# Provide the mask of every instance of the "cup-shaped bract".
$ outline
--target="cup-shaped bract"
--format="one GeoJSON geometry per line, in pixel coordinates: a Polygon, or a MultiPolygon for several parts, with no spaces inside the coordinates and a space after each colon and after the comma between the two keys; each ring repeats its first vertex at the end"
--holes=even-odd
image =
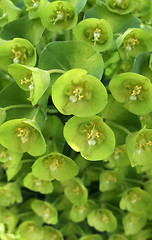
{"type": "Polygon", "coordinates": [[[89,214],[87,218],[88,224],[92,227],[93,227],[97,230],[101,232],[105,231],[110,232],[114,232],[116,230],[117,226],[117,221],[115,217],[111,211],[107,209],[101,208],[93,211],[89,214]]]}
{"type": "MultiPolygon", "coordinates": [[[[13,211],[6,209],[8,208],[2,207],[0,209],[0,219],[1,223],[3,223],[6,227],[8,232],[13,232],[15,229],[16,225],[18,222],[18,218],[17,213],[16,215],[13,211]]],[[[2,229],[1,232],[2,234],[2,229]]]]}
{"type": "Polygon", "coordinates": [[[87,74],[87,71],[83,69],[73,69],[68,71],[58,78],[54,84],[52,88],[52,98],[53,102],[56,107],[62,114],[69,115],[73,114],[79,117],[85,117],[92,116],[102,111],[107,103],[107,98],[108,98],[106,89],[102,83],[95,77],[87,74]]]}
{"type": "Polygon", "coordinates": [[[43,229],[44,233],[43,234],[43,238],[46,240],[54,239],[55,240],[64,240],[64,239],[61,232],[55,228],[51,226],[44,226],[43,229]]]}
{"type": "Polygon", "coordinates": [[[38,225],[38,224],[33,221],[27,220],[28,221],[24,221],[18,226],[17,233],[22,239],[29,240],[41,240],[43,236],[43,231],[42,227],[38,225]]]}
{"type": "Polygon", "coordinates": [[[65,139],[72,149],[79,153],[79,150],[81,154],[85,159],[93,161],[101,160],[105,159],[111,155],[114,150],[115,146],[115,137],[113,132],[109,126],[105,123],[104,123],[102,118],[98,116],[94,116],[86,118],[80,118],[75,116],[68,120],[64,127],[64,135],[65,139]]]}
{"type": "Polygon", "coordinates": [[[57,223],[58,221],[58,214],[54,206],[48,202],[39,200],[33,200],[31,204],[31,207],[34,212],[43,219],[44,223],[51,224],[53,225],[57,223]]]}
{"type": "Polygon", "coordinates": [[[99,188],[101,192],[109,191],[114,189],[122,183],[124,179],[123,175],[119,169],[115,169],[113,170],[105,170],[101,172],[100,177],[99,184],[99,188]]]}
{"type": "Polygon", "coordinates": [[[24,118],[22,119],[16,119],[10,120],[4,123],[0,126],[0,142],[3,146],[11,151],[19,153],[29,152],[28,153],[33,156],[37,156],[41,155],[45,152],[46,148],[45,140],[39,129],[39,128],[35,122],[31,120],[24,118]],[[10,141],[7,140],[10,139],[10,141]]]}
{"type": "Polygon", "coordinates": [[[152,111],[152,85],[149,79],[139,74],[130,72],[126,72],[128,73],[124,73],[117,75],[115,75],[111,80],[109,84],[109,88],[112,94],[116,101],[123,103],[125,108],[129,111],[137,115],[147,114],[152,111]]]}
{"type": "Polygon", "coordinates": [[[19,203],[22,202],[22,197],[20,189],[17,183],[15,182],[11,182],[9,183],[8,183],[4,185],[0,186],[0,206],[6,206],[6,207],[11,205],[12,204],[16,203],[15,202],[19,203]]]}
{"type": "Polygon", "coordinates": [[[88,234],[90,235],[86,235],[80,238],[79,240],[103,240],[102,236],[98,234],[88,234]]]}
{"type": "Polygon", "coordinates": [[[108,240],[127,240],[129,239],[124,236],[125,235],[119,234],[114,234],[110,236],[108,240]]]}
{"type": "Polygon", "coordinates": [[[137,0],[105,0],[106,5],[108,9],[112,12],[122,15],[127,14],[131,12],[135,9],[137,0]]]}
{"type": "Polygon", "coordinates": [[[72,207],[70,211],[70,219],[74,222],[80,222],[84,220],[90,212],[97,208],[97,204],[93,201],[92,200],[88,200],[84,205],[79,205],[81,206],[74,204],[72,207]]]}
{"type": "Polygon", "coordinates": [[[0,5],[0,28],[4,26],[7,22],[10,22],[18,18],[19,18],[21,12],[22,11],[11,2],[13,1],[7,0],[1,0],[0,5]]]}
{"type": "Polygon", "coordinates": [[[27,66],[20,64],[11,64],[8,69],[9,73],[11,74],[18,85],[19,87],[25,91],[29,91],[30,93],[30,95],[28,99],[31,101],[33,106],[36,105],[39,100],[42,96],[43,94],[49,86],[50,82],[50,76],[48,72],[49,71],[42,70],[38,68],[27,67],[27,66]]]}
{"type": "Polygon", "coordinates": [[[46,6],[48,4],[47,0],[24,0],[24,3],[26,7],[26,12],[27,10],[29,19],[33,19],[40,18],[41,14],[43,10],[46,6]]]}
{"type": "Polygon", "coordinates": [[[14,63],[18,63],[32,67],[36,64],[37,57],[36,55],[36,51],[32,44],[27,40],[22,38],[14,38],[13,40],[9,40],[4,42],[0,47],[0,68],[1,68],[6,71],[7,71],[10,64],[14,63]]]}
{"type": "Polygon", "coordinates": [[[105,160],[109,162],[105,165],[108,166],[108,168],[112,168],[119,167],[117,168],[125,167],[129,165],[130,165],[130,164],[127,151],[126,145],[118,145],[120,146],[116,146],[113,153],[112,153],[110,157],[105,160]]]}
{"type": "Polygon", "coordinates": [[[88,197],[88,193],[87,189],[79,178],[73,178],[73,179],[67,182],[63,183],[65,187],[64,192],[65,195],[71,203],[77,205],[77,206],[81,206],[87,203],[88,197]]]}
{"type": "Polygon", "coordinates": [[[41,13],[41,19],[42,23],[48,30],[56,32],[61,32],[64,30],[69,30],[73,28],[76,25],[78,17],[77,14],[76,10],[72,5],[72,4],[66,1],[54,1],[47,5],[45,8],[41,13]]]}
{"type": "Polygon", "coordinates": [[[78,23],[74,29],[73,30],[74,37],[76,40],[80,40],[88,43],[95,47],[95,49],[99,51],[100,52],[107,51],[105,50],[109,49],[113,42],[113,33],[110,25],[106,20],[102,19],[92,18],[87,18],[89,19],[85,19],[78,23]]]}
{"type": "Polygon", "coordinates": [[[152,214],[151,206],[151,202],[152,200],[150,194],[144,190],[138,187],[134,187],[129,189],[124,192],[120,201],[120,208],[123,210],[127,210],[131,212],[141,212],[143,210],[146,215],[147,213],[147,218],[151,219],[152,217],[151,212],[152,214]]]}
{"type": "Polygon", "coordinates": [[[144,128],[140,130],[140,131],[129,134],[126,139],[126,143],[129,159],[132,167],[133,167],[137,165],[147,165],[151,164],[152,154],[152,129],[146,129],[144,128]]]}
{"type": "Polygon", "coordinates": [[[32,167],[32,171],[34,175],[35,176],[45,181],[50,181],[55,179],[59,181],[66,181],[72,178],[78,174],[79,169],[75,162],[70,158],[64,155],[57,152],[53,152],[53,153],[44,156],[36,160],[32,167]]]}
{"type": "Polygon", "coordinates": [[[146,215],[144,213],[140,212],[132,212],[125,214],[123,217],[123,224],[124,230],[126,235],[133,235],[137,233],[146,225],[147,219],[146,215]]]}
{"type": "Polygon", "coordinates": [[[23,183],[25,187],[33,191],[42,193],[43,194],[47,194],[52,192],[53,190],[53,185],[51,181],[47,181],[41,180],[42,179],[35,177],[32,173],[28,173],[30,174],[27,174],[25,178],[23,179],[23,183]]]}
{"type": "Polygon", "coordinates": [[[118,50],[120,54],[120,55],[123,59],[130,58],[134,58],[138,55],[136,54],[147,52],[152,50],[151,41],[152,43],[152,35],[148,32],[144,30],[136,28],[129,28],[124,34],[117,38],[116,42],[117,44],[118,50]]]}
{"type": "Polygon", "coordinates": [[[139,17],[139,18],[147,15],[148,13],[149,11],[150,13],[150,8],[151,0],[137,0],[136,6],[132,13],[134,16],[139,17]]]}

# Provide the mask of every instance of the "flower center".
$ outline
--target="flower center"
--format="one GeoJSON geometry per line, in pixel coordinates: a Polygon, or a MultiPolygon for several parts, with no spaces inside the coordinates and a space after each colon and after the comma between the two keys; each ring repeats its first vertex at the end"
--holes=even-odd
{"type": "Polygon", "coordinates": [[[64,165],[64,158],[60,156],[56,155],[51,155],[53,156],[50,156],[44,159],[44,163],[51,171],[55,171],[60,167],[58,166],[64,165]]]}
{"type": "Polygon", "coordinates": [[[129,4],[128,5],[128,0],[110,0],[109,3],[110,7],[114,9],[122,9],[123,10],[127,9],[127,8],[129,4]]]}
{"type": "Polygon", "coordinates": [[[72,80],[70,85],[67,86],[65,92],[66,95],[69,96],[69,101],[73,103],[78,102],[76,101],[81,101],[82,99],[85,100],[90,100],[92,96],[92,94],[91,89],[86,86],[87,82],[88,81],[84,81],[84,82],[80,80],[78,80],[77,84],[76,82],[75,84],[73,80],[72,80]]]}
{"type": "Polygon", "coordinates": [[[12,158],[11,154],[7,148],[3,147],[2,148],[0,154],[0,162],[5,162],[9,160],[10,160],[11,162],[12,158]]]}
{"type": "Polygon", "coordinates": [[[120,158],[123,153],[123,151],[120,147],[116,147],[113,153],[113,158],[116,160],[120,158]]]}
{"type": "Polygon", "coordinates": [[[16,132],[16,136],[20,139],[23,144],[24,144],[30,141],[30,139],[32,139],[34,135],[36,130],[31,126],[23,123],[22,125],[17,128],[16,132]]]}
{"type": "Polygon", "coordinates": [[[26,8],[27,12],[29,10],[36,10],[39,6],[40,1],[38,0],[30,0],[32,1],[27,4],[26,3],[26,8]]]}
{"type": "Polygon", "coordinates": [[[58,3],[58,5],[55,10],[53,10],[54,13],[51,18],[51,22],[54,24],[58,23],[56,22],[60,22],[64,21],[62,22],[67,22],[67,21],[72,19],[74,16],[74,15],[73,11],[68,9],[64,8],[63,3],[59,2],[61,3],[58,3]]]}
{"type": "Polygon", "coordinates": [[[92,146],[96,144],[97,142],[98,144],[102,143],[105,137],[104,137],[102,128],[99,122],[91,122],[89,123],[85,123],[80,125],[79,130],[81,133],[86,135],[88,143],[88,145],[92,146]]]}
{"type": "Polygon", "coordinates": [[[28,85],[29,86],[29,90],[33,90],[34,88],[34,84],[33,80],[32,73],[29,73],[28,75],[27,73],[25,77],[21,79],[20,83],[22,84],[20,85],[28,85]]]}
{"type": "Polygon", "coordinates": [[[132,36],[125,37],[123,41],[122,48],[125,48],[126,51],[129,52],[133,50],[135,46],[139,44],[139,41],[134,35],[132,36]]]}
{"type": "Polygon", "coordinates": [[[98,25],[96,27],[92,27],[88,28],[85,32],[86,37],[93,42],[94,42],[94,44],[98,43],[103,44],[105,41],[106,43],[107,37],[107,32],[102,28],[98,25]]]}
{"type": "Polygon", "coordinates": [[[147,152],[152,150],[152,137],[147,134],[143,133],[141,133],[138,137],[136,141],[136,145],[135,147],[138,154],[140,154],[142,150],[147,151],[147,152]]]}
{"type": "Polygon", "coordinates": [[[11,59],[13,59],[13,63],[18,63],[25,64],[25,62],[27,59],[28,53],[26,48],[25,47],[21,47],[17,45],[15,47],[11,49],[11,59]]]}
{"type": "Polygon", "coordinates": [[[125,81],[124,86],[124,87],[128,89],[128,94],[127,99],[129,95],[129,100],[134,101],[138,100],[142,101],[145,97],[145,93],[148,89],[146,87],[145,88],[143,84],[139,83],[135,82],[137,83],[134,83],[129,80],[130,81],[125,81]]]}

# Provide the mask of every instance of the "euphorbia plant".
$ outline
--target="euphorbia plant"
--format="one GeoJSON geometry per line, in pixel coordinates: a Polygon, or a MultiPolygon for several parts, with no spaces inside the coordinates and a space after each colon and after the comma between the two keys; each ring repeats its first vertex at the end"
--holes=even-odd
{"type": "Polygon", "coordinates": [[[152,149],[152,81],[152,0],[1,0],[0,5],[0,239],[5,240],[128,240],[150,240],[152,236],[152,209],[151,205],[152,197],[152,173],[151,169],[152,149]]]}

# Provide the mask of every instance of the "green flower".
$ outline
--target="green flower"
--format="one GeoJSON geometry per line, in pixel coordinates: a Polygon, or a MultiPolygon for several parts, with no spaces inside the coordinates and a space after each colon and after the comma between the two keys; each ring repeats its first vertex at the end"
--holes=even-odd
{"type": "Polygon", "coordinates": [[[26,12],[27,10],[29,19],[33,19],[40,18],[40,17],[43,12],[43,10],[46,6],[48,4],[47,0],[24,0],[24,3],[26,7],[26,12]]]}
{"type": "Polygon", "coordinates": [[[108,9],[112,12],[122,15],[127,14],[131,12],[135,9],[137,0],[105,0],[106,5],[108,9]]]}
{"type": "Polygon", "coordinates": [[[76,10],[71,4],[71,3],[64,1],[54,1],[56,2],[51,2],[51,3],[47,5],[41,14],[41,19],[42,23],[48,30],[57,32],[61,32],[64,30],[68,30],[72,29],[75,24],[76,26],[77,19],[77,17],[78,19],[76,10]]]}
{"type": "Polygon", "coordinates": [[[81,154],[85,159],[94,161],[101,160],[105,159],[111,155],[114,149],[115,145],[115,138],[113,133],[106,123],[103,122],[102,118],[98,116],[94,116],[86,118],[81,118],[73,116],[65,125],[64,128],[64,136],[67,142],[73,150],[79,152],[79,150],[81,154]]]}
{"type": "Polygon", "coordinates": [[[53,206],[53,205],[48,202],[39,200],[33,200],[31,204],[31,207],[34,212],[43,219],[44,223],[51,224],[53,225],[57,223],[58,221],[58,214],[56,210],[53,206]]]}
{"type": "Polygon", "coordinates": [[[90,18],[83,20],[77,24],[75,28],[73,30],[74,37],[76,40],[80,40],[88,43],[92,45],[100,52],[102,52],[108,49],[112,45],[113,39],[113,33],[109,23],[106,20],[102,19],[93,18],[90,18]]]}
{"type": "Polygon", "coordinates": [[[0,47],[0,66],[2,69],[7,71],[10,64],[14,63],[18,63],[32,67],[33,66],[36,64],[36,51],[32,44],[27,40],[26,39],[18,38],[14,38],[13,40],[5,41],[0,47]]]}
{"type": "Polygon", "coordinates": [[[134,133],[129,134],[126,139],[126,143],[129,159],[132,166],[133,167],[137,165],[147,165],[151,164],[152,152],[152,130],[143,128],[139,131],[134,133]]]}
{"type": "Polygon", "coordinates": [[[72,178],[78,174],[78,167],[74,161],[70,158],[64,155],[57,152],[53,152],[53,153],[44,156],[36,160],[33,166],[32,167],[32,171],[34,175],[35,176],[45,181],[48,181],[56,179],[59,181],[66,181],[72,178]]]}
{"type": "Polygon", "coordinates": [[[111,80],[109,84],[109,88],[112,94],[116,101],[123,103],[125,108],[129,111],[135,114],[139,115],[146,114],[152,111],[152,85],[149,79],[139,74],[130,72],[128,73],[124,73],[114,76],[111,80]]]}
{"type": "Polygon", "coordinates": [[[106,231],[109,232],[114,232],[116,230],[117,226],[117,221],[115,217],[111,211],[110,210],[101,208],[102,209],[97,209],[93,211],[89,214],[87,218],[88,224],[92,227],[93,227],[98,231],[102,232],[106,231]]]}
{"type": "Polygon", "coordinates": [[[22,198],[20,189],[17,183],[15,182],[11,182],[0,186],[0,206],[10,206],[10,205],[15,203],[15,202],[19,203],[22,202],[22,198]]]}
{"type": "Polygon", "coordinates": [[[80,117],[85,117],[94,115],[99,112],[102,111],[107,103],[107,92],[103,84],[96,78],[94,76],[88,75],[86,70],[82,69],[72,69],[63,74],[62,76],[58,78],[52,88],[52,98],[53,102],[56,107],[62,114],[69,115],[73,114],[80,117]]]}
{"type": "Polygon", "coordinates": [[[61,232],[55,228],[54,228],[51,226],[44,226],[43,228],[44,232],[43,236],[45,240],[51,240],[49,239],[54,240],[64,240],[61,232]]]}
{"type": "Polygon", "coordinates": [[[3,146],[11,151],[19,153],[29,152],[28,153],[34,156],[36,156],[40,155],[44,153],[46,149],[46,146],[45,141],[37,125],[31,120],[24,118],[22,119],[16,119],[10,120],[4,123],[0,126],[0,141],[3,146]],[[10,139],[10,141],[7,140],[10,139]]]}
{"type": "Polygon", "coordinates": [[[33,106],[37,104],[37,103],[44,93],[49,86],[50,82],[50,76],[48,72],[37,68],[28,67],[20,64],[11,64],[8,69],[9,73],[12,75],[19,87],[25,91],[29,91],[30,93],[30,97],[27,99],[31,101],[33,106]]]}
{"type": "Polygon", "coordinates": [[[140,212],[132,212],[125,214],[123,217],[123,222],[124,230],[126,235],[133,235],[137,233],[146,225],[147,219],[147,218],[144,213],[140,212]]]}
{"type": "Polygon", "coordinates": [[[86,235],[80,238],[79,240],[103,240],[102,236],[98,234],[88,234],[90,235],[86,235]]]}
{"type": "Polygon", "coordinates": [[[25,221],[20,224],[17,230],[17,234],[22,238],[26,240],[41,240],[43,235],[43,229],[37,224],[33,221],[27,220],[29,221],[25,221]]]}
{"type": "Polygon", "coordinates": [[[129,239],[124,236],[125,235],[118,234],[113,234],[113,236],[112,234],[108,240],[127,240],[129,239]]]}
{"type": "Polygon", "coordinates": [[[120,55],[123,59],[130,58],[134,58],[138,55],[137,54],[146,52],[151,51],[152,48],[151,43],[152,39],[152,35],[146,31],[141,29],[135,28],[129,28],[124,34],[117,38],[116,42],[117,44],[118,50],[120,54],[120,55]]]}
{"type": "Polygon", "coordinates": [[[33,191],[39,192],[43,194],[47,194],[52,192],[53,190],[53,185],[51,181],[43,181],[42,179],[35,177],[32,173],[28,173],[30,174],[27,174],[25,178],[23,179],[23,183],[25,187],[33,191]]]}

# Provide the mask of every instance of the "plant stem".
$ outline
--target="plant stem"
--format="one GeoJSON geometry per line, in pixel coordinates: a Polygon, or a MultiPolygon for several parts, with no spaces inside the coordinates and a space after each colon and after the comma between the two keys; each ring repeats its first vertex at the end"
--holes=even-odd
{"type": "Polygon", "coordinates": [[[111,121],[107,121],[107,124],[117,128],[123,131],[128,134],[132,133],[129,131],[129,130],[122,126],[118,124],[111,121]]]}
{"type": "Polygon", "coordinates": [[[55,109],[51,109],[47,108],[47,112],[51,114],[58,113],[58,110],[54,108],[55,109]]]}
{"type": "Polygon", "coordinates": [[[49,74],[56,73],[65,73],[65,71],[60,69],[50,69],[52,70],[48,70],[49,74]]]}
{"type": "Polygon", "coordinates": [[[17,108],[31,108],[32,106],[33,105],[25,104],[20,104],[18,105],[11,105],[3,108],[5,111],[17,108]]]}
{"type": "Polygon", "coordinates": [[[35,162],[35,159],[26,159],[28,160],[24,159],[26,160],[21,160],[21,164],[22,163],[35,162]]]}
{"type": "Polygon", "coordinates": [[[126,181],[140,184],[141,185],[143,185],[143,182],[139,180],[127,178],[125,178],[126,181]]]}

